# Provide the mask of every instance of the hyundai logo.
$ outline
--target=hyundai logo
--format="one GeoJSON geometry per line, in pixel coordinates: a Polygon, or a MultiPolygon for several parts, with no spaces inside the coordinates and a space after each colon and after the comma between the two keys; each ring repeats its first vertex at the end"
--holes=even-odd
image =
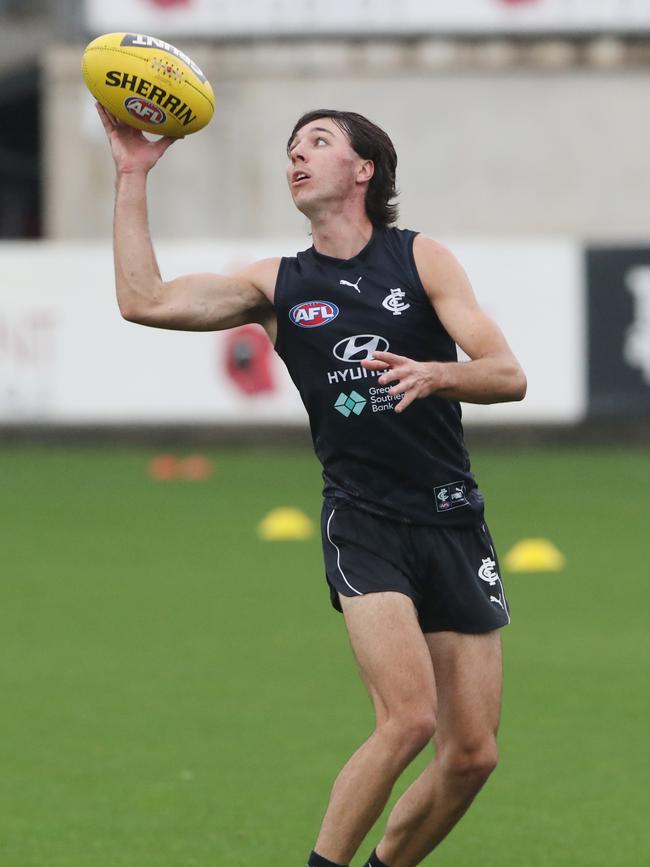
{"type": "Polygon", "coordinates": [[[369,334],[362,334],[347,338],[340,341],[334,346],[333,351],[334,356],[341,361],[351,363],[357,363],[361,361],[371,359],[376,351],[387,351],[389,348],[389,342],[384,338],[380,336],[369,334]]]}

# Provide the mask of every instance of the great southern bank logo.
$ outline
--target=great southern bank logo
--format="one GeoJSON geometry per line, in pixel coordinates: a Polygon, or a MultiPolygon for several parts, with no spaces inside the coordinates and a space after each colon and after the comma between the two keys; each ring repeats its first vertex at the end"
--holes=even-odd
{"type": "Polygon", "coordinates": [[[339,309],[335,304],[324,301],[307,301],[294,306],[289,312],[289,316],[292,322],[299,327],[308,328],[318,327],[329,323],[339,315],[339,309]]]}
{"type": "Polygon", "coordinates": [[[366,405],[367,401],[363,396],[352,390],[349,396],[342,392],[340,393],[334,405],[335,409],[340,413],[347,418],[352,414],[359,415],[363,410],[366,405]]]}

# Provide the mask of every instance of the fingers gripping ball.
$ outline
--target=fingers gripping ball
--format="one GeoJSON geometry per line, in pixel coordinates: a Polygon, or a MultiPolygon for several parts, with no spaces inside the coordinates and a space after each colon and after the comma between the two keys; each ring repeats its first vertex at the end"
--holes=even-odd
{"type": "Polygon", "coordinates": [[[82,74],[87,87],[99,103],[121,121],[140,130],[165,136],[180,137],[196,132],[206,126],[212,118],[215,101],[212,87],[197,64],[182,51],[162,40],[140,34],[114,33],[98,37],[85,48],[82,61],[82,74]]]}

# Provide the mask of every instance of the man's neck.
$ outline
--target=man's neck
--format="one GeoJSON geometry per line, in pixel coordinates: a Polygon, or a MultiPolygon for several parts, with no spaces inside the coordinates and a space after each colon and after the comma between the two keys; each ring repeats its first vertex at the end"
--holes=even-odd
{"type": "Polygon", "coordinates": [[[340,259],[350,259],[357,255],[369,242],[373,231],[372,224],[364,213],[364,216],[355,220],[347,220],[339,215],[336,219],[325,219],[321,221],[312,222],[311,226],[314,248],[321,254],[340,259]]]}

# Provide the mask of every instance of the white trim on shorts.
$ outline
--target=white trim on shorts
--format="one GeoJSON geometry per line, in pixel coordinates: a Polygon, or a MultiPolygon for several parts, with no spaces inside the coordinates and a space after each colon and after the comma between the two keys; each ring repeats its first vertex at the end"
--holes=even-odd
{"type": "Polygon", "coordinates": [[[356,594],[361,596],[365,594],[359,591],[351,585],[342,569],[340,561],[340,550],[330,537],[330,523],[336,511],[334,507],[331,514],[328,519],[326,530],[328,539],[336,550],[337,554],[337,565],[340,573],[346,585],[356,594]]]}
{"type": "MultiPolygon", "coordinates": [[[[507,618],[507,625],[510,625],[511,619],[509,608],[505,593],[505,590],[499,573],[497,573],[497,579],[499,584],[501,596],[503,599],[503,605],[507,618]]],[[[490,536],[485,523],[483,523],[482,527],[487,539],[494,561],[498,562],[494,548],[490,540],[490,536]]]]}

